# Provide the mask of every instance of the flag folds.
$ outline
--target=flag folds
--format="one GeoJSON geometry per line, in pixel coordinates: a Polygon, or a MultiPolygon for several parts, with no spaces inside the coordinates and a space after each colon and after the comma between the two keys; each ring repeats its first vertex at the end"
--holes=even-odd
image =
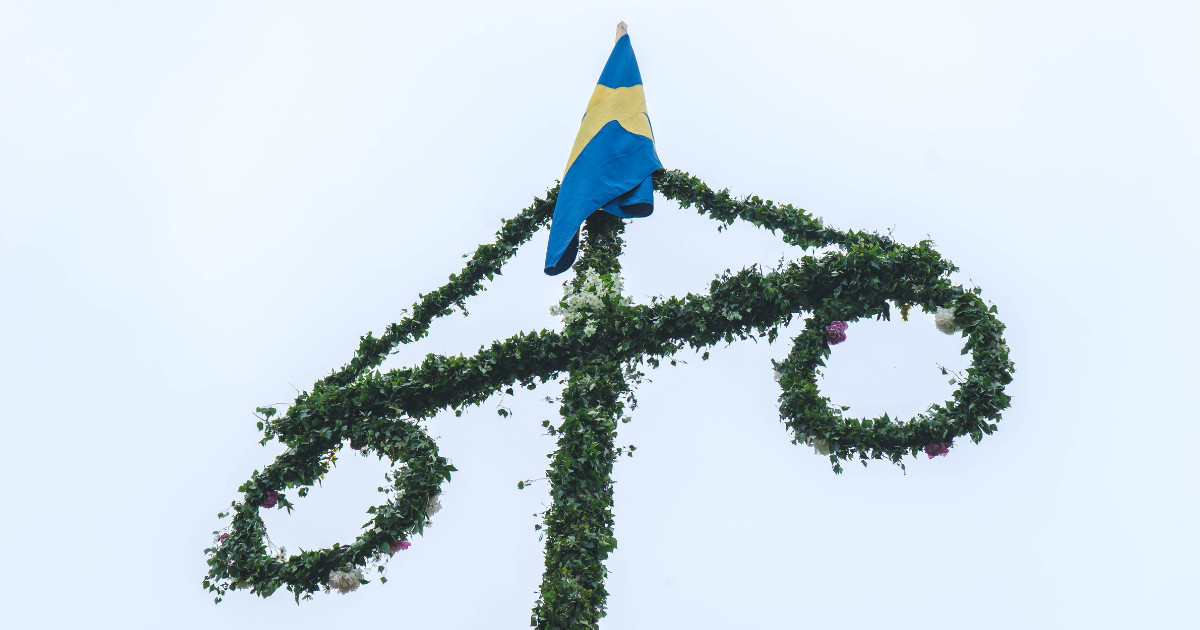
{"type": "Polygon", "coordinates": [[[585,219],[595,211],[602,210],[623,218],[645,217],[653,211],[653,193],[650,175],[662,167],[655,150],[639,69],[628,35],[622,35],[616,43],[589,102],[567,164],[554,211],[545,265],[545,274],[556,275],[568,269],[576,258],[580,229],[585,219]]]}

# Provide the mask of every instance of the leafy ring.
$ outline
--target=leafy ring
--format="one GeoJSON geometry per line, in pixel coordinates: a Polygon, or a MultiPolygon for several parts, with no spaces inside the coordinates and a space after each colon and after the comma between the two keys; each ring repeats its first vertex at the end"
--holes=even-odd
{"type": "Polygon", "coordinates": [[[817,446],[818,451],[829,455],[835,472],[842,472],[840,462],[857,456],[866,466],[866,460],[886,458],[904,467],[901,460],[906,453],[917,457],[922,450],[937,444],[949,446],[955,437],[970,435],[975,443],[998,428],[993,421],[1010,400],[1001,387],[1012,380],[1006,347],[1000,334],[1004,327],[995,316],[995,308],[984,305],[977,292],[943,285],[897,287],[891,298],[906,307],[917,305],[929,313],[948,302],[954,304],[954,321],[967,338],[962,353],[972,353],[972,363],[965,379],[959,379],[951,400],[933,406],[905,423],[885,415],[872,418],[850,418],[841,414],[846,408],[834,404],[818,390],[817,375],[832,350],[826,328],[833,321],[853,322],[865,317],[891,318],[885,294],[878,294],[877,300],[852,309],[828,302],[807,318],[805,330],[799,335],[788,357],[775,365],[781,386],[780,411],[782,420],[795,434],[794,441],[817,446]]]}
{"type": "MultiPolygon", "coordinates": [[[[323,428],[311,432],[310,438],[293,444],[269,466],[238,489],[244,493],[244,502],[232,504],[235,511],[231,531],[218,539],[219,544],[210,550],[210,567],[227,569],[222,576],[234,587],[241,585],[265,597],[284,584],[299,598],[303,594],[318,590],[331,571],[365,564],[369,558],[380,559],[393,551],[392,545],[422,532],[433,502],[437,500],[441,484],[456,469],[439,454],[436,444],[418,424],[410,420],[387,420],[364,418],[343,432],[323,428]],[[295,554],[285,560],[271,555],[266,542],[266,529],[259,512],[260,507],[273,507],[276,502],[291,512],[294,506],[284,495],[272,488],[295,487],[302,498],[330,467],[332,459],[322,459],[324,453],[335,453],[348,439],[352,447],[390,461],[394,468],[387,476],[392,486],[379,489],[390,497],[389,502],[367,509],[373,516],[365,531],[351,544],[295,554]]],[[[274,410],[261,409],[269,420],[274,410]]],[[[206,579],[206,588],[214,584],[206,579]]]]}

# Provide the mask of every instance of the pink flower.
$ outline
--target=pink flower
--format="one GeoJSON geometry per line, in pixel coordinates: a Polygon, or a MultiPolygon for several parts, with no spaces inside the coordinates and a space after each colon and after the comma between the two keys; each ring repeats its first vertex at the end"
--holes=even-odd
{"type": "Polygon", "coordinates": [[[274,490],[266,492],[265,501],[259,506],[265,508],[272,508],[276,507],[279,497],[279,493],[274,490]]]}
{"type": "Polygon", "coordinates": [[[829,345],[835,345],[846,340],[846,336],[845,332],[848,326],[847,322],[843,321],[834,321],[826,327],[826,338],[829,345]]]}
{"type": "Polygon", "coordinates": [[[225,539],[230,536],[229,535],[228,533],[222,533],[219,538],[219,540],[223,541],[225,539]]]}
{"type": "Polygon", "coordinates": [[[412,544],[408,541],[395,541],[390,544],[391,553],[393,554],[399,551],[408,549],[412,544]]]}
{"type": "Polygon", "coordinates": [[[925,447],[925,451],[930,459],[934,458],[936,456],[944,456],[948,453],[949,449],[948,445],[944,442],[932,442],[925,447]]]}

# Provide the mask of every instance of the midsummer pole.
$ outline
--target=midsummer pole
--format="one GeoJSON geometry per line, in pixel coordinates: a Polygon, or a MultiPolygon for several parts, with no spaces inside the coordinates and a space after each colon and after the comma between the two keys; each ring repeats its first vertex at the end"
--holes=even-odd
{"type": "MultiPolygon", "coordinates": [[[[795,443],[809,445],[840,474],[843,462],[881,460],[900,464],[909,456],[944,457],[959,437],[977,442],[994,431],[1011,398],[1003,391],[1014,370],[995,305],[985,303],[978,288],[955,285],[949,275],[958,269],[924,241],[909,247],[876,232],[835,230],[807,211],[754,196],[738,199],[680,171],[656,170],[652,187],[665,197],[726,225],[737,219],[781,234],[786,242],[804,248],[833,248],[819,258],[809,256],[768,271],[754,266],[714,278],[709,292],[634,304],[620,292],[623,218],[593,210],[592,201],[577,204],[564,236],[580,238],[576,274],[558,308],[564,316],[564,331],[519,332],[467,356],[428,355],[417,365],[380,372],[378,368],[395,347],[427,337],[432,320],[455,312],[504,266],[540,226],[550,225],[561,200],[558,187],[501,225],[494,243],[480,245],[462,270],[441,287],[420,297],[406,317],[388,326],[382,335],[365,334],[352,360],[299,395],[282,415],[274,406],[258,407],[262,444],[275,440],[288,449],[237,488],[242,496],[217,516],[229,520],[205,550],[209,571],[202,584],[220,600],[232,589],[267,597],[285,587],[300,601],[321,590],[348,593],[367,583],[369,569],[382,573],[389,557],[408,548],[440,509],[441,488],[455,470],[422,423],[446,410],[460,412],[518,384],[530,389],[566,374],[558,427],[544,423],[559,442],[550,467],[551,504],[545,513],[545,570],[531,622],[543,629],[595,629],[606,611],[605,559],[614,549],[612,468],[620,449],[613,444],[643,362],[654,367],[680,350],[761,337],[774,342],[781,327],[806,312],[805,325],[785,359],[771,362],[780,388],[779,415],[795,443]],[[913,306],[933,315],[937,330],[962,337],[972,361],[952,398],[902,422],[887,416],[854,419],[821,393],[816,380],[834,346],[847,341],[847,325],[866,317],[889,319],[894,304],[906,322],[913,306]],[[292,507],[333,467],[337,452],[348,443],[351,449],[390,460],[384,503],[367,509],[372,518],[353,542],[289,554],[269,541],[261,511],[292,507]]],[[[621,211],[648,211],[650,182],[642,181],[621,211]]],[[[573,247],[547,258],[547,273],[561,273],[577,254],[573,247]]],[[[635,65],[623,81],[640,85],[635,65]]],[[[627,30],[622,22],[617,32],[619,46],[627,30]]]]}
{"type": "MultiPolygon", "coordinates": [[[[562,397],[560,435],[548,475],[551,486],[551,507],[543,514],[546,531],[545,566],[539,598],[533,610],[532,624],[539,629],[595,629],[605,613],[607,591],[603,583],[608,570],[603,563],[616,544],[613,534],[613,506],[612,470],[616,456],[615,439],[618,423],[624,412],[624,397],[631,391],[620,361],[600,343],[574,359],[562,397]]],[[[574,265],[575,273],[570,290],[579,294],[590,274],[613,278],[620,274],[624,224],[623,219],[599,210],[586,219],[581,240],[581,256],[574,265]]],[[[594,314],[569,325],[577,334],[589,325],[601,325],[594,314]]],[[[615,40],[627,34],[627,25],[622,21],[617,26],[615,40]]]]}
{"type": "MultiPolygon", "coordinates": [[[[599,344],[573,358],[563,395],[557,448],[548,473],[552,504],[543,516],[546,531],[545,564],[539,599],[533,611],[532,624],[540,629],[595,629],[604,612],[607,592],[603,583],[607,570],[602,563],[614,547],[612,506],[613,492],[611,475],[616,454],[614,443],[617,427],[625,409],[622,397],[630,391],[620,361],[599,344]]],[[[572,291],[579,292],[589,271],[616,275],[619,271],[624,226],[621,219],[605,212],[595,212],[585,223],[582,257],[575,263],[576,275],[571,283],[572,291]]],[[[569,333],[579,332],[592,321],[581,320],[568,326],[569,333]]]]}

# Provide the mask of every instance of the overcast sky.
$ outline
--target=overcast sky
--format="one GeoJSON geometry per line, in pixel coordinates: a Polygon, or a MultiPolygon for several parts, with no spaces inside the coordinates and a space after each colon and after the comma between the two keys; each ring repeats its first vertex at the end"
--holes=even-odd
{"type": "MultiPolygon", "coordinates": [[[[518,492],[517,481],[543,477],[554,442],[539,425],[557,414],[550,385],[430,423],[443,452],[458,467],[433,527],[389,563],[389,582],[296,605],[285,592],[266,600],[235,592],[218,606],[201,586],[206,547],[238,485],[282,450],[258,445],[253,408],[289,400],[351,357],[360,335],[381,330],[424,292],[440,286],[478,244],[558,179],[620,19],[629,24],[662,162],[734,192],[803,206],[837,228],[887,230],[906,244],[928,237],[999,310],[1018,371],[999,432],[977,445],[961,439],[947,457],[831,473],[826,459],[790,442],[777,411],[770,359],[786,356],[797,327],[775,344],[743,342],[651,372],[619,441],[639,448],[616,467],[616,535],[605,627],[1177,628],[1192,622],[1200,562],[1196,390],[1196,180],[1200,167],[1200,11],[1185,2],[796,2],[427,3],[353,2],[19,2],[0,0],[0,388],[6,479],[0,523],[0,600],[11,627],[58,627],[301,628],[354,627],[526,628],[543,567],[535,516],[548,502],[546,481],[518,492]]],[[[854,322],[832,356],[821,389],[858,416],[915,414],[953,391],[936,367],[964,368],[960,339],[943,336],[923,313],[906,322],[854,322]]],[[[654,215],[627,227],[626,287],[637,301],[704,290],[715,273],[804,254],[745,224],[718,235],[715,224],[659,198],[654,215]]],[[[389,359],[389,367],[410,365],[428,352],[463,353],[518,331],[562,326],[549,312],[564,280],[542,274],[546,231],[538,233],[463,317],[437,321],[429,338],[389,359]]],[[[348,455],[295,512],[268,515],[272,540],[294,550],[351,541],[379,496],[384,465],[348,455]]]]}

